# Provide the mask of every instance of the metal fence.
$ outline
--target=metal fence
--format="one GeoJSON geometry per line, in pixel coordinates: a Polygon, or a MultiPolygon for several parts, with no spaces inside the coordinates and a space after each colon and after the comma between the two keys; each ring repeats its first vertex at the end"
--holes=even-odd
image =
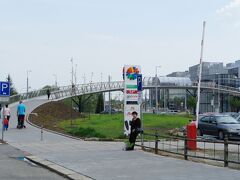
{"type": "Polygon", "coordinates": [[[231,141],[226,137],[223,141],[215,139],[206,139],[200,138],[194,139],[190,139],[186,137],[166,136],[161,136],[157,130],[155,133],[143,133],[141,141],[137,142],[137,146],[139,146],[146,150],[150,150],[157,154],[163,152],[177,155],[184,158],[186,161],[190,158],[197,159],[208,160],[212,161],[223,162],[224,167],[228,167],[230,163],[236,166],[240,169],[240,142],[235,141],[231,141]],[[197,150],[191,150],[188,146],[188,142],[197,142],[197,150]]]}
{"type": "MultiPolygon", "coordinates": [[[[21,100],[31,99],[34,98],[43,96],[47,96],[47,92],[48,88],[47,89],[43,89],[27,92],[29,93],[23,93],[11,96],[10,95],[9,104],[11,104],[17,102],[21,100]]],[[[58,88],[50,88],[49,90],[52,92],[57,91],[60,89],[58,88]]]]}

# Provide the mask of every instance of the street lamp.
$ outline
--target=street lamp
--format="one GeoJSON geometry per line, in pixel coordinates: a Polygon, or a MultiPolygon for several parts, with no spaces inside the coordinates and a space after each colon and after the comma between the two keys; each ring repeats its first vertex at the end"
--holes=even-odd
{"type": "Polygon", "coordinates": [[[55,79],[55,87],[59,86],[57,84],[57,76],[58,75],[54,74],[53,75],[55,79]]]}
{"type": "Polygon", "coordinates": [[[29,73],[33,72],[31,70],[27,70],[27,98],[28,100],[29,87],[29,73]]]}
{"type": "Polygon", "coordinates": [[[156,110],[157,115],[158,113],[158,94],[157,90],[158,82],[157,77],[158,79],[158,73],[157,75],[158,71],[157,72],[158,68],[161,68],[161,66],[156,66],[155,68],[156,72],[155,77],[155,94],[156,106],[155,104],[156,110]]]}

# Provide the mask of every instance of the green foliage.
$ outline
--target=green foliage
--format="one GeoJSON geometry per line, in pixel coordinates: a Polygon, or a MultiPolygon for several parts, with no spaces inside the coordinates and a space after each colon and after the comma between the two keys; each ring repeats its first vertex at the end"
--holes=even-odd
{"type": "Polygon", "coordinates": [[[235,112],[239,112],[240,108],[240,99],[237,97],[231,97],[229,101],[230,107],[231,107],[231,111],[235,112]]]}
{"type": "Polygon", "coordinates": [[[87,127],[88,128],[77,127],[79,128],[74,127],[76,128],[71,128],[67,130],[67,132],[75,136],[82,137],[91,138],[89,137],[105,138],[105,136],[97,132],[96,131],[95,129],[87,127]]]}
{"type": "Polygon", "coordinates": [[[191,96],[191,97],[188,98],[187,103],[188,108],[192,109],[194,115],[195,113],[195,111],[197,102],[196,98],[191,96]]]}
{"type": "MultiPolygon", "coordinates": [[[[75,97],[75,99],[79,104],[80,102],[80,112],[91,113],[95,113],[96,109],[97,101],[98,97],[97,94],[94,94],[90,95],[83,95],[79,97],[75,97]],[[81,99],[78,99],[79,98],[81,99]]],[[[63,100],[64,104],[65,104],[71,107],[71,98],[68,98],[63,100]]],[[[78,105],[73,102],[73,106],[77,107],[78,105]]]]}
{"type": "Polygon", "coordinates": [[[100,93],[97,98],[96,110],[95,113],[97,114],[101,113],[104,109],[104,100],[103,95],[104,94],[100,93]]]}
{"type": "Polygon", "coordinates": [[[15,88],[11,77],[9,73],[6,79],[9,83],[10,81],[10,92],[11,96],[14,95],[18,94],[17,90],[15,88]]]}
{"type": "MultiPolygon", "coordinates": [[[[94,129],[95,132],[107,138],[122,139],[124,138],[123,131],[124,124],[123,123],[123,114],[116,114],[112,115],[104,114],[100,115],[92,114],[90,118],[81,118],[74,120],[74,127],[72,131],[77,131],[80,127],[85,129],[87,128],[94,129]]],[[[160,129],[161,135],[166,135],[170,129],[179,128],[183,127],[185,125],[189,122],[190,117],[189,116],[181,115],[160,115],[148,114],[144,114],[143,122],[144,124],[144,128],[156,128],[160,129]]],[[[58,124],[59,127],[69,132],[70,122],[71,122],[69,119],[58,124]]],[[[83,137],[95,137],[90,134],[91,133],[93,132],[89,131],[88,130],[89,134],[91,135],[80,136],[83,137]]],[[[85,135],[83,134],[81,133],[81,135],[85,135]]]]}
{"type": "Polygon", "coordinates": [[[53,88],[53,86],[47,85],[42,88],[43,89],[49,89],[53,88]]]}

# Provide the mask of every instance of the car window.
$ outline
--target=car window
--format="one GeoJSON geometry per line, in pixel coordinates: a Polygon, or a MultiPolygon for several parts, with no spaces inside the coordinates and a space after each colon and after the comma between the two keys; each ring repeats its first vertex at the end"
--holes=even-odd
{"type": "Polygon", "coordinates": [[[209,123],[216,123],[217,121],[215,117],[213,116],[209,118],[209,123]]]}
{"type": "Polygon", "coordinates": [[[232,117],[230,116],[217,116],[216,119],[218,123],[223,124],[238,124],[239,122],[232,117]]]}
{"type": "Polygon", "coordinates": [[[209,116],[204,116],[206,117],[201,118],[201,122],[205,123],[209,123],[209,116]]]}

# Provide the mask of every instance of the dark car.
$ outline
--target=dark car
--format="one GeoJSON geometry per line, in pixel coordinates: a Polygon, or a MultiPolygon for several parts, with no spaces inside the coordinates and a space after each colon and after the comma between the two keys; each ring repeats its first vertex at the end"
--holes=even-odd
{"type": "Polygon", "coordinates": [[[198,124],[198,128],[197,132],[199,136],[206,135],[210,135],[215,136],[222,140],[223,140],[225,136],[226,136],[231,139],[240,139],[240,125],[238,121],[232,117],[228,115],[217,114],[215,115],[208,115],[202,116],[199,120],[198,124]]]}

